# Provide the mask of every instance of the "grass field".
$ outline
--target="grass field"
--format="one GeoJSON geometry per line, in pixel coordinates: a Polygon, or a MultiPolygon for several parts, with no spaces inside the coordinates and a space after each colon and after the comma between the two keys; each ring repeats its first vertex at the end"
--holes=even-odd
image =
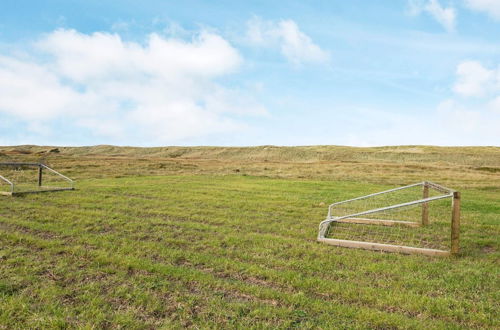
{"type": "Polygon", "coordinates": [[[21,197],[0,197],[0,328],[159,328],[381,328],[500,328],[500,148],[387,147],[383,148],[313,147],[281,148],[271,146],[250,148],[122,148],[106,146],[83,148],[57,148],[22,146],[0,148],[0,160],[41,160],[77,180],[77,191],[26,195],[21,197]],[[316,242],[318,223],[325,218],[328,203],[425,179],[445,184],[462,192],[461,252],[459,256],[440,258],[413,256],[331,247],[316,242]]]}

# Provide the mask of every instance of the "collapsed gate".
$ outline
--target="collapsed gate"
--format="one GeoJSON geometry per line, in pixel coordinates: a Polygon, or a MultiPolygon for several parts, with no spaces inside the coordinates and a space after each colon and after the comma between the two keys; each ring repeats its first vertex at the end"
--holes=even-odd
{"type": "Polygon", "coordinates": [[[13,196],[19,194],[44,192],[53,191],[74,190],[74,181],[44,164],[40,163],[18,162],[2,162],[0,165],[0,195],[6,195],[13,196]]]}
{"type": "Polygon", "coordinates": [[[453,190],[431,182],[427,181],[338,202],[329,205],[327,219],[321,222],[319,228],[318,241],[328,244],[337,246],[413,254],[442,255],[455,254],[459,252],[460,202],[460,193],[453,190]]]}

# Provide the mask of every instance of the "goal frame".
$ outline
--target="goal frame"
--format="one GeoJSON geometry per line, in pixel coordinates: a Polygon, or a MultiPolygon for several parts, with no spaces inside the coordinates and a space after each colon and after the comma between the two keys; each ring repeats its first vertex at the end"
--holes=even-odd
{"type": "Polygon", "coordinates": [[[326,244],[343,247],[382,251],[389,252],[397,252],[407,254],[421,254],[435,256],[442,256],[455,255],[459,253],[460,219],[460,203],[461,199],[460,192],[429,181],[417,183],[384,191],[355,198],[334,203],[329,205],[327,218],[319,224],[318,241],[326,244]],[[325,238],[329,226],[333,222],[390,226],[393,225],[403,225],[411,227],[425,226],[429,224],[429,216],[428,203],[432,201],[446,198],[451,199],[451,237],[450,250],[446,250],[423,248],[399,245],[385,244],[381,243],[325,238]],[[418,186],[422,186],[422,198],[408,202],[365,211],[337,217],[332,216],[332,208],[338,205],[360,200],[418,186]],[[422,205],[422,217],[419,222],[392,220],[386,220],[359,218],[363,216],[388,210],[395,209],[418,204],[422,205]],[[434,197],[429,197],[429,188],[434,189],[444,194],[434,197]]]}
{"type": "Polygon", "coordinates": [[[0,174],[0,179],[6,183],[10,186],[10,191],[0,191],[0,195],[13,196],[24,194],[33,193],[74,190],[74,180],[73,180],[42,163],[22,162],[0,162],[0,167],[23,167],[21,166],[29,167],[33,167],[38,168],[38,178],[37,182],[39,189],[31,190],[15,191],[16,183],[1,175],[0,174]],[[66,181],[71,185],[68,187],[57,187],[43,186],[43,170],[46,170],[60,177],[66,181]]]}

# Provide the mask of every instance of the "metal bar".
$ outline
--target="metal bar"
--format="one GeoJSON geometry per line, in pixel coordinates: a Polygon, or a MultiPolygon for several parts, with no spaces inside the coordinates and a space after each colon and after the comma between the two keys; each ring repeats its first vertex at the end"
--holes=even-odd
{"type": "Polygon", "coordinates": [[[74,181],[71,179],[58,172],[43,164],[40,164],[40,166],[56,174],[70,182],[73,186],[74,181]]]}
{"type": "Polygon", "coordinates": [[[0,179],[8,183],[11,187],[11,192],[15,191],[14,190],[14,184],[10,181],[4,177],[0,175],[0,179]]]}
{"type": "Polygon", "coordinates": [[[415,201],[408,202],[394,205],[386,207],[374,209],[357,213],[355,213],[331,219],[328,218],[320,223],[320,228],[322,224],[329,223],[336,220],[350,218],[370,214],[383,211],[399,208],[412,205],[419,204],[441,199],[453,197],[453,192],[452,194],[437,196],[427,198],[415,201]]]}
{"type": "Polygon", "coordinates": [[[436,183],[430,182],[431,181],[427,181],[423,183],[434,189],[445,193],[453,193],[455,190],[445,187],[436,183]]]}
{"type": "Polygon", "coordinates": [[[417,183],[401,187],[395,188],[388,190],[371,194],[351,199],[338,202],[329,205],[329,216],[331,216],[331,208],[334,206],[354,201],[360,200],[379,195],[392,192],[410,188],[417,186],[423,185],[425,183],[423,182],[419,182],[421,183],[417,183]]]}

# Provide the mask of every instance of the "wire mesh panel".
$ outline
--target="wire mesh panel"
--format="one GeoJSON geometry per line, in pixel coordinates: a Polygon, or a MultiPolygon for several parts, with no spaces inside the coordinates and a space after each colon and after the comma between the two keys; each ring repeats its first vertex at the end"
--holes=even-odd
{"type": "Polygon", "coordinates": [[[329,208],[327,219],[320,224],[319,241],[334,245],[413,253],[425,253],[439,255],[447,254],[451,247],[451,225],[453,200],[456,193],[452,190],[430,182],[424,182],[331,204],[329,208]]]}
{"type": "Polygon", "coordinates": [[[62,190],[73,190],[73,180],[72,180],[43,164],[39,163],[0,163],[0,193],[7,195],[11,195],[23,193],[62,190]]]}

